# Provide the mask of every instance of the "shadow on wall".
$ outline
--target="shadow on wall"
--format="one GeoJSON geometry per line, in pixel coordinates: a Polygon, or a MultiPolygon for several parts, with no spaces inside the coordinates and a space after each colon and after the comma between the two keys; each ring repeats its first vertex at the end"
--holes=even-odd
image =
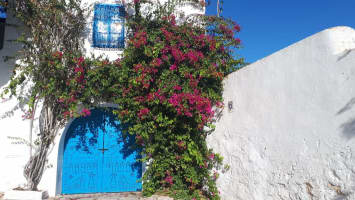
{"type": "MultiPolygon", "coordinates": [[[[16,111],[20,109],[24,114],[26,111],[25,106],[27,105],[26,102],[28,102],[30,95],[30,93],[23,87],[26,85],[27,81],[23,84],[18,93],[19,96],[23,97],[23,101],[19,102],[19,100],[14,106],[10,107],[7,108],[6,111],[0,113],[0,120],[10,117],[12,117],[16,111]]],[[[2,100],[0,98],[0,106],[2,102],[3,103],[4,103],[10,99],[6,99],[2,100]]],[[[13,97],[11,98],[15,98],[17,97],[13,97]]],[[[0,71],[1,73],[1,69],[0,71]]],[[[0,91],[1,93],[1,89],[0,91]]]]}
{"type": "Polygon", "coordinates": [[[352,139],[355,135],[355,117],[353,118],[352,118],[346,122],[341,125],[342,132],[347,139],[352,139]]]}
{"type": "MultiPolygon", "coordinates": [[[[340,127],[342,130],[343,135],[348,139],[352,139],[355,135],[355,117],[354,117],[349,120],[341,125],[340,127]]],[[[340,115],[352,109],[355,104],[355,98],[352,98],[345,106],[338,111],[336,115],[340,115]]]]}
{"type": "Polygon", "coordinates": [[[334,199],[335,200],[346,200],[347,198],[347,196],[339,196],[334,199]]]}
{"type": "Polygon", "coordinates": [[[338,111],[337,115],[343,114],[344,113],[352,108],[355,104],[355,98],[352,98],[345,106],[338,111]]]}
{"type": "MultiPolygon", "coordinates": [[[[13,69],[15,65],[15,57],[17,53],[21,48],[21,44],[14,41],[21,35],[21,25],[19,21],[12,14],[10,9],[8,9],[8,13],[6,21],[4,42],[3,49],[0,50],[0,93],[4,87],[8,84],[11,76],[13,72],[13,69]]],[[[18,103],[15,105],[11,105],[11,107],[6,107],[5,111],[3,110],[0,114],[0,120],[9,117],[13,116],[15,111],[21,109],[23,112],[25,103],[18,103]]],[[[24,87],[19,88],[19,94],[25,97],[27,96],[27,92],[24,87]]],[[[0,103],[4,103],[11,99],[0,99],[0,103]]],[[[23,102],[27,102],[25,98],[23,102]]]]}

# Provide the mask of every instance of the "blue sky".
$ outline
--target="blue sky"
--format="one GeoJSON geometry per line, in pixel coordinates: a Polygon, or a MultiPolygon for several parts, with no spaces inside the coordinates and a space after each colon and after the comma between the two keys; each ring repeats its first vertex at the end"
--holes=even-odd
{"type": "MultiPolygon", "coordinates": [[[[349,26],[355,29],[355,0],[263,0],[224,0],[223,11],[222,15],[227,18],[231,18],[240,24],[242,30],[239,36],[242,41],[243,48],[236,51],[236,54],[245,58],[246,62],[254,62],[277,51],[286,47],[309,36],[325,29],[336,26],[349,26]]],[[[212,5],[207,8],[207,15],[216,14],[216,0],[211,0],[212,5]]]]}

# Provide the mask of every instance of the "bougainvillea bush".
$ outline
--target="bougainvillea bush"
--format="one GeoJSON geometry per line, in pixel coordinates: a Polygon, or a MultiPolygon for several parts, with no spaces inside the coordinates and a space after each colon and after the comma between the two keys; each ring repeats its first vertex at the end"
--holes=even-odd
{"type": "Polygon", "coordinates": [[[143,192],[148,195],[160,190],[169,189],[175,197],[186,195],[192,198],[199,199],[202,195],[210,199],[219,199],[218,191],[215,183],[218,173],[214,170],[222,164],[222,157],[207,147],[206,137],[211,129],[216,107],[222,107],[222,81],[225,76],[236,69],[238,65],[242,63],[242,59],[236,60],[232,55],[232,48],[240,46],[240,40],[234,36],[241,29],[237,24],[220,18],[210,17],[200,18],[199,22],[185,22],[177,23],[174,15],[164,15],[160,18],[132,20],[130,26],[133,31],[118,67],[120,71],[117,78],[119,86],[116,95],[115,103],[119,105],[116,113],[121,121],[130,125],[127,131],[135,135],[137,144],[141,145],[145,156],[143,161],[149,164],[143,178],[143,192]]]}

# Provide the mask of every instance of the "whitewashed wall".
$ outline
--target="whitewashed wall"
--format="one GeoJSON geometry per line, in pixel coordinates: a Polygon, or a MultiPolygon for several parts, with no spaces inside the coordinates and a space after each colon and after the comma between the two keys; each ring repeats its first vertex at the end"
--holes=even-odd
{"type": "MultiPolygon", "coordinates": [[[[347,27],[337,27],[323,31],[244,68],[232,74],[226,79],[224,96],[226,105],[233,101],[233,108],[230,112],[226,106],[215,133],[209,137],[209,144],[225,157],[225,162],[232,167],[226,174],[222,174],[218,182],[223,199],[261,200],[296,199],[348,200],[355,199],[355,164],[354,159],[355,139],[355,51],[355,31],[347,27]]],[[[21,105],[14,99],[0,99],[0,191],[4,191],[24,184],[23,167],[28,160],[29,148],[20,141],[9,139],[9,137],[18,137],[29,140],[29,120],[22,120],[21,105]]],[[[49,167],[45,172],[39,188],[48,191],[52,197],[60,190],[59,185],[60,176],[57,165],[61,136],[58,136],[49,158],[49,167]]],[[[8,83],[12,70],[13,63],[5,63],[2,58],[14,54],[19,47],[7,40],[4,49],[0,50],[0,90],[8,83]]],[[[89,17],[85,45],[88,56],[92,53],[96,55],[104,54],[114,61],[119,55],[119,51],[104,51],[91,48],[90,42],[92,17],[89,17]]],[[[6,40],[16,39],[20,32],[12,26],[6,26],[6,40]]],[[[10,17],[7,23],[16,24],[15,20],[10,17]]],[[[34,135],[39,132],[36,123],[33,131],[34,135]]]]}
{"type": "Polygon", "coordinates": [[[294,44],[229,75],[225,81],[224,96],[226,107],[214,133],[208,139],[211,146],[225,157],[225,163],[231,166],[230,170],[221,176],[218,183],[223,199],[229,200],[355,200],[355,30],[348,27],[335,27],[321,32],[294,44]],[[233,109],[229,111],[227,107],[229,101],[233,103],[233,109]]]}
{"type": "MultiPolygon", "coordinates": [[[[28,141],[29,126],[29,122],[22,120],[23,111],[21,111],[22,107],[15,99],[6,98],[2,99],[0,97],[0,191],[5,191],[6,189],[16,187],[25,180],[22,173],[25,162],[29,156],[29,149],[22,141],[10,139],[7,137],[15,137],[26,138],[28,141]]],[[[19,24],[10,14],[7,20],[8,25],[5,30],[5,39],[4,48],[0,52],[0,92],[6,84],[7,85],[14,66],[14,61],[4,62],[4,58],[7,56],[13,56],[21,46],[10,41],[15,39],[20,35],[20,31],[15,27],[19,24]]]]}
{"type": "MultiPolygon", "coordinates": [[[[23,176],[23,169],[29,158],[29,146],[25,144],[29,139],[30,121],[22,119],[23,111],[23,106],[14,98],[5,97],[4,99],[0,99],[0,192],[4,192],[19,186],[23,186],[26,182],[23,176]],[[15,137],[21,140],[9,139],[15,137]]],[[[63,146],[61,142],[65,135],[65,128],[59,131],[60,135],[56,139],[48,159],[48,167],[45,171],[41,182],[39,185],[39,190],[47,190],[50,196],[54,196],[61,191],[61,172],[60,168],[63,146]]],[[[84,37],[84,48],[87,56],[98,56],[102,55],[110,60],[115,60],[121,56],[122,51],[116,49],[112,50],[92,48],[92,33],[93,7],[95,3],[119,3],[122,1],[108,0],[97,0],[93,1],[87,0],[82,0],[83,6],[91,8],[87,20],[87,24],[84,37]]],[[[21,47],[6,40],[14,40],[20,35],[20,31],[13,26],[7,26],[6,28],[4,49],[0,50],[0,90],[1,92],[8,83],[13,70],[14,62],[3,62],[3,56],[13,56],[21,47]]],[[[187,15],[195,13],[203,14],[205,10],[195,10],[192,6],[187,5],[181,8],[187,15]]],[[[39,130],[38,125],[38,120],[39,116],[37,115],[34,122],[33,135],[34,139],[39,130]]],[[[15,25],[19,25],[19,23],[9,15],[8,23],[15,25]]],[[[24,88],[23,93],[27,89],[24,88]]],[[[131,13],[133,11],[127,10],[131,13]]],[[[163,3],[165,0],[161,0],[163,3]]],[[[70,121],[67,126],[69,126],[70,121]]]]}

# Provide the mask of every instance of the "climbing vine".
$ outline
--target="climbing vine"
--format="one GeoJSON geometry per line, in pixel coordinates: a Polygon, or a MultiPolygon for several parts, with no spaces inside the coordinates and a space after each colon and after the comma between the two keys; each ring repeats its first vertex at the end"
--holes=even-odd
{"type": "MultiPolygon", "coordinates": [[[[39,45],[42,40],[31,40],[32,48],[27,49],[21,74],[13,76],[8,91],[16,96],[16,90],[26,78],[34,81],[28,109],[32,116],[34,102],[42,100],[44,109],[47,113],[48,125],[40,134],[44,145],[38,154],[48,148],[56,136],[56,130],[70,118],[90,115],[89,108],[104,102],[113,102],[119,106],[113,111],[121,122],[127,125],[123,131],[135,136],[137,145],[141,147],[143,158],[140,160],[148,165],[142,179],[144,195],[151,195],[157,192],[166,192],[178,199],[220,199],[216,183],[218,171],[222,166],[222,157],[207,146],[206,137],[214,130],[213,122],[216,109],[222,107],[223,79],[243,63],[243,59],[235,59],[232,49],[240,48],[240,40],[235,36],[240,30],[239,25],[222,17],[206,16],[195,16],[191,19],[179,17],[174,8],[184,1],[168,1],[169,5],[159,4],[149,11],[142,14],[140,9],[145,6],[153,6],[150,1],[136,0],[129,5],[136,11],[133,15],[127,17],[126,22],[129,31],[127,43],[122,57],[112,62],[105,58],[83,57],[79,44],[65,43],[63,38],[57,42],[64,47],[59,49],[55,46],[39,45]]],[[[30,23],[32,38],[40,37],[38,27],[30,23]]],[[[82,13],[82,8],[71,6],[75,13],[82,13]]],[[[198,6],[204,6],[204,1],[191,1],[198,6]]],[[[55,4],[54,8],[58,8],[62,14],[66,12],[62,7],[55,4]]],[[[40,179],[37,179],[31,189],[35,189],[40,179]]],[[[75,41],[79,41],[80,35],[73,35],[75,41]]],[[[46,158],[46,154],[31,162],[38,162],[39,158],[46,158]]],[[[23,9],[31,13],[25,5],[21,5],[23,9]]],[[[58,14],[56,20],[65,17],[58,14]]],[[[30,4],[32,9],[38,5],[30,4]]],[[[61,6],[63,1],[58,1],[61,6]]],[[[76,17],[84,17],[80,14],[76,17]]]]}
{"type": "Polygon", "coordinates": [[[61,126],[65,124],[66,118],[62,118],[62,114],[69,108],[57,106],[58,98],[68,91],[64,81],[72,79],[73,73],[68,67],[74,63],[75,52],[80,52],[80,35],[84,27],[84,11],[80,6],[80,0],[67,1],[55,0],[47,1],[25,0],[22,1],[15,1],[11,8],[17,18],[21,20],[23,25],[24,34],[16,40],[24,46],[17,55],[18,63],[15,67],[9,84],[2,95],[9,93],[18,97],[19,101],[27,104],[27,110],[23,117],[27,119],[33,120],[38,102],[42,103],[40,130],[38,134],[38,144],[34,154],[30,158],[25,167],[24,171],[24,175],[27,181],[27,189],[32,190],[36,190],[45,169],[49,150],[61,126]],[[24,84],[29,88],[27,92],[19,92],[24,84]]]}

